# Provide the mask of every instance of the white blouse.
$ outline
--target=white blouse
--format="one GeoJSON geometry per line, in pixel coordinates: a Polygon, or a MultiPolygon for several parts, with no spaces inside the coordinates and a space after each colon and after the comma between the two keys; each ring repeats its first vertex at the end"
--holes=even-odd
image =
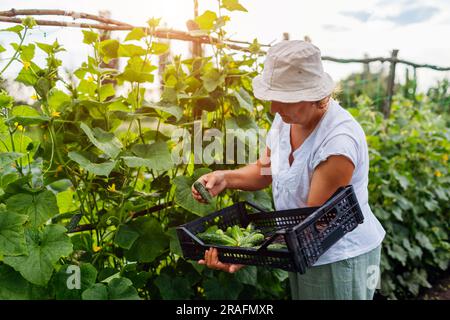
{"type": "Polygon", "coordinates": [[[330,99],[328,109],[314,130],[307,138],[300,147],[293,152],[293,164],[289,165],[289,156],[291,152],[290,133],[290,125],[283,122],[281,116],[277,113],[267,136],[266,143],[271,152],[271,167],[273,195],[276,210],[281,210],[306,207],[312,175],[318,165],[332,155],[343,155],[350,159],[355,167],[351,181],[353,186],[364,217],[364,222],[351,232],[347,234],[322,255],[314,265],[326,264],[354,257],[370,251],[380,245],[385,235],[385,231],[373,213],[368,203],[368,188],[369,156],[365,133],[359,124],[347,110],[343,109],[335,100],[330,99]]]}

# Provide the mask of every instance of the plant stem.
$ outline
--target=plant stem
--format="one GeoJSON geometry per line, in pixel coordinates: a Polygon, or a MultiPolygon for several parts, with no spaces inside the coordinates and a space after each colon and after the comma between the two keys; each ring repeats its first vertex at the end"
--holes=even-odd
{"type": "Polygon", "coordinates": [[[0,71],[0,76],[5,72],[12,63],[13,61],[17,59],[17,57],[25,39],[27,31],[28,31],[28,27],[26,27],[25,26],[23,35],[18,34],[21,40],[17,49],[12,57],[5,67],[0,71]]]}

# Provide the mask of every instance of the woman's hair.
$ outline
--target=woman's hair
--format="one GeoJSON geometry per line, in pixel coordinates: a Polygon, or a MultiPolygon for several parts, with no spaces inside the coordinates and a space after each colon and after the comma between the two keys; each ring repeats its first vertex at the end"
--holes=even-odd
{"type": "Polygon", "coordinates": [[[342,92],[341,86],[338,84],[334,89],[332,93],[329,95],[325,97],[320,100],[314,102],[314,104],[318,105],[318,107],[322,109],[323,108],[327,105],[330,99],[330,98],[335,99],[337,99],[338,95],[342,92]]]}

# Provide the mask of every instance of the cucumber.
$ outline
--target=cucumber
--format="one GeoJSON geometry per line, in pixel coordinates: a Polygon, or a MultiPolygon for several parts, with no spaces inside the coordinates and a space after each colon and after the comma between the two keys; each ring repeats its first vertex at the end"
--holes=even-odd
{"type": "Polygon", "coordinates": [[[234,226],[230,228],[230,233],[227,234],[232,237],[238,244],[239,245],[244,235],[241,230],[241,228],[237,225],[234,226]]]}
{"type": "Polygon", "coordinates": [[[242,228],[238,225],[234,225],[227,227],[226,231],[220,229],[216,226],[211,226],[205,231],[201,233],[197,234],[197,237],[204,241],[205,243],[210,244],[223,245],[227,246],[248,247],[253,247],[260,244],[266,237],[260,232],[254,229],[252,225],[247,226],[247,228],[242,228]]]}
{"type": "Polygon", "coordinates": [[[207,244],[225,245],[228,246],[236,246],[236,241],[232,238],[224,234],[216,233],[201,233],[197,235],[197,236],[207,244]]]}
{"type": "Polygon", "coordinates": [[[252,247],[257,245],[261,243],[265,238],[263,234],[258,232],[259,233],[253,233],[242,239],[241,246],[242,247],[252,247]]]}
{"type": "Polygon", "coordinates": [[[249,223],[245,229],[246,231],[250,233],[250,232],[254,231],[254,225],[251,223],[249,223]]]}
{"type": "Polygon", "coordinates": [[[287,249],[287,248],[286,244],[278,243],[275,243],[271,244],[266,248],[271,249],[287,249]]]}
{"type": "Polygon", "coordinates": [[[211,203],[212,201],[212,197],[211,195],[204,185],[199,181],[195,181],[193,184],[193,186],[201,196],[207,203],[211,203]]]}

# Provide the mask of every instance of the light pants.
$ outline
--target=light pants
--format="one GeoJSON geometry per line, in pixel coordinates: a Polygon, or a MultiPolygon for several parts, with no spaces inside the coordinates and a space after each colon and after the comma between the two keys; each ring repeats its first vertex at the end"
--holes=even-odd
{"type": "Polygon", "coordinates": [[[289,277],[292,296],[292,300],[373,300],[374,291],[377,287],[380,274],[380,261],[381,245],[371,251],[356,257],[328,264],[318,266],[314,266],[308,269],[305,274],[289,272],[289,277]]]}

